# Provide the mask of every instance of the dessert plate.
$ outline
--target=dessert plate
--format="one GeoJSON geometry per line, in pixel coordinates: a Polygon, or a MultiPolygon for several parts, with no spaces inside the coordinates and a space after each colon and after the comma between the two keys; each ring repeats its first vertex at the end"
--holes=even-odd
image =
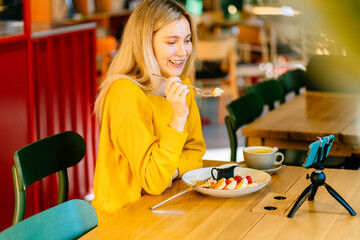
{"type": "MultiPolygon", "coordinates": [[[[236,167],[234,170],[234,175],[238,175],[245,178],[248,174],[258,185],[257,186],[246,188],[230,190],[225,190],[211,189],[199,187],[195,188],[194,190],[207,195],[219,197],[236,197],[241,196],[255,192],[261,189],[267,185],[271,180],[271,176],[266,172],[254,169],[241,167],[236,167]]],[[[202,168],[193,170],[186,173],[182,176],[182,180],[188,185],[191,186],[195,184],[198,180],[202,180],[208,178],[211,174],[211,169],[214,167],[208,167],[206,168],[202,168]]]]}

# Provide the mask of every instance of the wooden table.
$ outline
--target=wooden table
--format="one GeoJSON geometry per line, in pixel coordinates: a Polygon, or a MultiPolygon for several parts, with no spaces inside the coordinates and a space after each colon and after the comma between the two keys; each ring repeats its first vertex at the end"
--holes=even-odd
{"type": "Polygon", "coordinates": [[[349,156],[353,153],[359,153],[360,139],[360,96],[356,95],[335,93],[305,92],[305,94],[300,95],[289,101],[283,104],[278,108],[270,112],[246,126],[242,130],[243,136],[248,137],[248,146],[262,145],[275,146],[281,148],[307,150],[310,143],[316,140],[318,136],[324,136],[332,134],[335,136],[335,141],[330,153],[331,155],[340,156],[349,156]]]}
{"type": "MultiPolygon", "coordinates": [[[[291,197],[299,195],[311,182],[304,177],[313,170],[300,167],[284,166],[276,174],[272,175],[272,179],[269,184],[257,192],[240,197],[227,198],[206,196],[194,191],[182,195],[152,211],[149,208],[186,188],[185,184],[180,180],[175,181],[172,188],[166,190],[162,195],[156,196],[145,195],[134,203],[125,207],[122,211],[88,233],[82,239],[192,239],[325,239],[360,239],[360,216],[350,216],[346,210],[326,191],[324,187],[320,187],[313,202],[306,201],[299,209],[292,219],[283,214],[277,214],[264,210],[260,211],[256,210],[266,197],[274,193],[291,197]]],[[[326,169],[327,181],[351,206],[356,212],[360,213],[360,172],[351,170],[326,169]]],[[[204,161],[204,166],[214,166],[224,164],[224,162],[204,161]]],[[[288,210],[288,206],[283,206],[288,210]]]]}

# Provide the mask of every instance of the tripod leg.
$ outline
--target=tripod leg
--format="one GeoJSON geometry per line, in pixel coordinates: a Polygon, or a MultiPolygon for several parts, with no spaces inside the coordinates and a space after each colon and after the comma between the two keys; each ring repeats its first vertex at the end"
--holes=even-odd
{"type": "Polygon", "coordinates": [[[314,185],[312,184],[305,188],[305,189],[299,197],[290,211],[287,216],[288,218],[292,218],[296,212],[301,206],[306,199],[310,193],[314,185]]]}
{"type": "Polygon", "coordinates": [[[315,184],[311,190],[311,192],[308,199],[309,201],[313,201],[314,199],[314,197],[318,189],[318,186],[316,185],[315,184]]]}
{"type": "Polygon", "coordinates": [[[324,184],[324,185],[329,193],[341,204],[345,207],[352,216],[355,216],[356,214],[355,212],[341,196],[329,185],[325,183],[324,184]]]}

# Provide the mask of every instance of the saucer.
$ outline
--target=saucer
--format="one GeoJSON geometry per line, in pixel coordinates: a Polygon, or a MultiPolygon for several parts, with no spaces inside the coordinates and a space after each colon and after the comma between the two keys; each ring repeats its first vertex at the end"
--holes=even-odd
{"type": "MultiPolygon", "coordinates": [[[[266,172],[270,174],[272,174],[279,170],[284,165],[273,165],[268,169],[260,170],[266,172]]],[[[244,161],[243,162],[239,162],[238,165],[240,167],[248,167],[244,161]]]]}

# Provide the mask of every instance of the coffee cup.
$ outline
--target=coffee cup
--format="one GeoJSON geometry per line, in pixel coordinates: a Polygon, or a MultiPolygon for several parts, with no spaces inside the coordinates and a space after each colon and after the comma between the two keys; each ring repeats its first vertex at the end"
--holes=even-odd
{"type": "Polygon", "coordinates": [[[234,163],[232,164],[227,164],[217,167],[212,168],[211,170],[211,174],[212,178],[216,180],[220,180],[221,178],[225,178],[227,179],[233,177],[234,177],[234,170],[237,165],[238,164],[234,163]],[[216,173],[216,174],[213,173],[217,172],[216,173]]]}
{"type": "Polygon", "coordinates": [[[246,147],[243,149],[243,153],[245,162],[248,167],[263,170],[270,169],[270,167],[274,165],[278,166],[282,163],[284,159],[284,155],[279,152],[275,152],[279,149],[265,146],[252,146],[250,147],[246,147]]]}

